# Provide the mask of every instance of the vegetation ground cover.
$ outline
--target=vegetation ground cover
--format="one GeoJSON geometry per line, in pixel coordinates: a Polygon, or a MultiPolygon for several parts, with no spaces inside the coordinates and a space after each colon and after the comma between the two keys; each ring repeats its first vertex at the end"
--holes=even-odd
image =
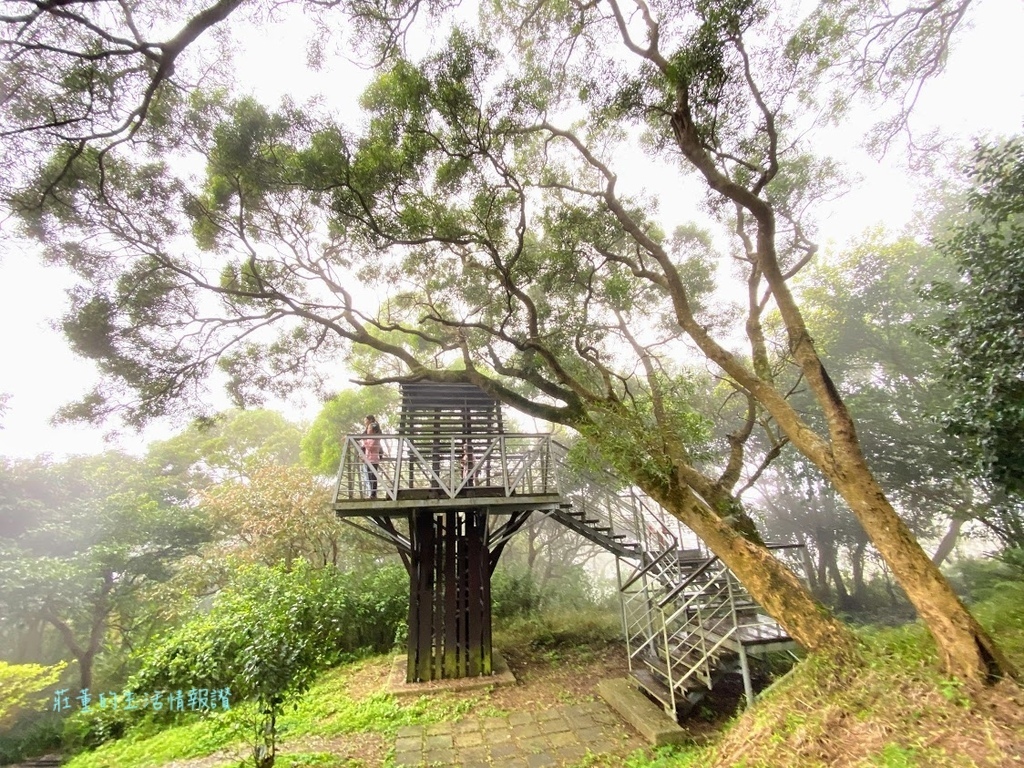
{"type": "MultiPolygon", "coordinates": [[[[686,721],[692,743],[679,749],[642,751],[627,757],[588,756],[579,766],[622,765],[632,768],[743,766],[750,768],[801,766],[957,768],[1024,765],[1024,695],[1012,682],[976,691],[940,674],[934,644],[922,627],[914,624],[893,628],[861,630],[864,663],[852,677],[840,680],[828,657],[813,657],[773,683],[752,710],[743,712],[738,690],[715,697],[686,721]]],[[[501,714],[593,699],[597,680],[626,674],[624,649],[618,644],[615,616],[587,613],[528,618],[510,622],[498,639],[520,684],[481,692],[448,693],[402,702],[382,692],[391,656],[373,656],[329,670],[283,715],[280,726],[283,747],[277,765],[391,766],[394,738],[399,726],[501,714]]],[[[245,745],[241,738],[246,716],[244,708],[154,732],[142,726],[122,738],[71,759],[68,768],[228,768],[245,758],[245,745]]],[[[1024,585],[1002,582],[976,611],[1018,664],[1024,661],[1024,585]]]]}

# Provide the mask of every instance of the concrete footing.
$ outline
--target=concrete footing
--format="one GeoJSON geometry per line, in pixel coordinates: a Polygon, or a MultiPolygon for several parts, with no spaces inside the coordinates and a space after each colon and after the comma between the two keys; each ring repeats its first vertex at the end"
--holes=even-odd
{"type": "Polygon", "coordinates": [[[517,681],[501,654],[492,649],[492,675],[449,679],[410,683],[406,682],[407,666],[407,655],[402,655],[395,658],[385,686],[385,691],[399,697],[411,697],[443,691],[463,691],[498,686],[515,685],[517,681]]]}
{"type": "Polygon", "coordinates": [[[598,684],[598,693],[619,716],[634,728],[653,746],[663,746],[671,744],[678,744],[691,740],[686,731],[672,719],[664,710],[649,699],[642,693],[633,681],[627,678],[602,680],[598,684]]]}

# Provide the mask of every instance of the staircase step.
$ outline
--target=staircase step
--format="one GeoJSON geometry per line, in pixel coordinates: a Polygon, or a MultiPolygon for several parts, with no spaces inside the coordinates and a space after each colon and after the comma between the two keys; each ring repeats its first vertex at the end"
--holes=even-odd
{"type": "Polygon", "coordinates": [[[632,670],[631,675],[638,683],[641,689],[660,702],[669,710],[672,706],[673,696],[667,685],[657,676],[652,672],[646,669],[632,670]]]}

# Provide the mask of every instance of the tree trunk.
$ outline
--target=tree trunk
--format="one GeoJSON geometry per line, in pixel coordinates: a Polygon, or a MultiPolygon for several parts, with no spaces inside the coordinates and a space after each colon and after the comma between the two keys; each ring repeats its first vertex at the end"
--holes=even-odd
{"type": "Polygon", "coordinates": [[[798,532],[794,535],[801,548],[800,551],[807,582],[812,594],[820,599],[815,565],[809,551],[806,539],[803,535],[798,532]]]}
{"type": "Polygon", "coordinates": [[[538,525],[531,517],[527,527],[527,568],[533,576],[536,561],[538,556],[537,537],[539,536],[538,525]]]}
{"type": "Polygon", "coordinates": [[[828,550],[827,569],[835,586],[837,605],[845,611],[851,607],[851,598],[844,582],[837,561],[835,545],[831,543],[828,550]]]}
{"type": "Polygon", "coordinates": [[[830,543],[822,535],[821,528],[815,530],[815,539],[817,554],[817,560],[815,574],[815,579],[816,589],[812,590],[816,598],[824,603],[830,603],[832,596],[831,589],[829,585],[827,573],[827,556],[826,551],[830,543]]]}
{"type": "Polygon", "coordinates": [[[925,553],[908,528],[889,503],[867,466],[857,446],[853,445],[839,455],[830,478],[855,515],[891,570],[896,580],[934,637],[944,669],[954,677],[977,683],[991,683],[1003,677],[1017,677],[1014,667],[967,609],[938,568],[925,553]]]}
{"type": "Polygon", "coordinates": [[[851,557],[854,587],[854,596],[859,606],[864,606],[867,602],[868,597],[866,584],[864,578],[864,560],[867,544],[867,539],[858,537],[857,542],[851,557]]]}
{"type": "Polygon", "coordinates": [[[961,530],[965,520],[955,519],[951,520],[950,525],[931,558],[933,563],[937,566],[941,566],[952,552],[956,545],[961,530]]]}
{"type": "Polygon", "coordinates": [[[91,649],[79,655],[75,655],[79,664],[80,682],[80,690],[86,690],[92,688],[92,676],[95,657],[95,651],[91,649]]]}
{"type": "Polygon", "coordinates": [[[857,657],[859,644],[853,632],[812,596],[792,571],[779,561],[762,545],[749,541],[728,525],[713,511],[697,499],[688,488],[680,484],[669,490],[655,484],[641,482],[640,487],[697,534],[707,545],[733,572],[756,601],[783,626],[791,638],[809,652],[824,652],[840,657],[857,657]]]}

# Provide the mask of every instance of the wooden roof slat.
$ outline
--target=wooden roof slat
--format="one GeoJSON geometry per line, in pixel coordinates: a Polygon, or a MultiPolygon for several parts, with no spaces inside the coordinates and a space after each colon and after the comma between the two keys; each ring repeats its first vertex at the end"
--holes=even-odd
{"type": "Polygon", "coordinates": [[[501,406],[497,400],[475,385],[426,382],[412,382],[401,385],[402,399],[400,418],[401,432],[410,436],[423,437],[468,433],[485,434],[503,434],[501,406]]]}

